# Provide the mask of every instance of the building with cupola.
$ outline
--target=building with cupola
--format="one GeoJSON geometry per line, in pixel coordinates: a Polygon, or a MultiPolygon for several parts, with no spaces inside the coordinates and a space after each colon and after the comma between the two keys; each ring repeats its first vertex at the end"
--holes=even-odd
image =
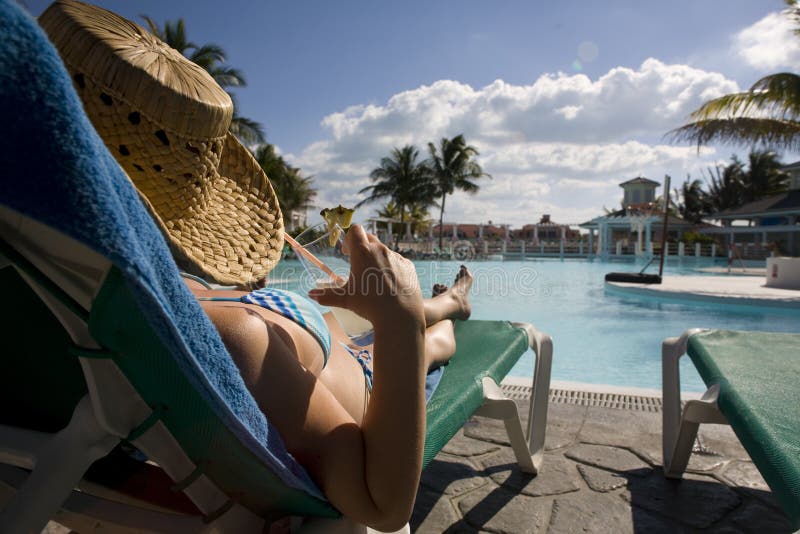
{"type": "MultiPolygon", "coordinates": [[[[621,249],[630,254],[643,255],[653,254],[653,242],[661,242],[664,220],[663,206],[656,204],[656,189],[662,187],[660,183],[641,176],[638,176],[619,184],[623,191],[622,208],[590,220],[579,225],[582,229],[587,230],[590,249],[600,257],[606,257],[614,251],[621,249]]],[[[669,215],[667,222],[667,238],[676,240],[686,231],[695,225],[675,215],[669,215]]]]}

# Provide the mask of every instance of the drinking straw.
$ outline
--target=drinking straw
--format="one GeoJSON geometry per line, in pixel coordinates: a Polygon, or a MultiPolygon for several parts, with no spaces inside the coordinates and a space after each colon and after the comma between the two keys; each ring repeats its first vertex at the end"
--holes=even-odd
{"type": "Polygon", "coordinates": [[[288,234],[284,234],[284,238],[295,251],[300,254],[327,274],[339,285],[343,285],[347,282],[334,272],[325,264],[290,236],[288,234]]]}

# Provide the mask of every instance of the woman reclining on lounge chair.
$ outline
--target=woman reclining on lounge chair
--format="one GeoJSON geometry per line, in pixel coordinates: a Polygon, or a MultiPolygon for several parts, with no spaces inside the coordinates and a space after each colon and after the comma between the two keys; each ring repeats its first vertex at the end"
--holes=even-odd
{"type": "MultiPolygon", "coordinates": [[[[344,334],[335,322],[324,318],[300,296],[278,292],[255,293],[211,291],[188,281],[228,348],[255,400],[279,431],[289,451],[303,464],[333,505],[351,519],[386,531],[400,528],[410,517],[420,475],[425,435],[425,378],[427,370],[446,361],[455,351],[452,319],[466,319],[470,312],[467,296],[473,278],[464,268],[450,289],[436,288],[436,297],[423,301],[413,265],[356,226],[347,233],[344,244],[351,257],[351,277],[344,288],[313,291],[310,296],[322,304],[348,308],[374,323],[375,345],[364,349],[347,346],[344,334]]],[[[246,286],[264,277],[280,258],[283,241],[282,215],[269,180],[250,153],[228,131],[233,111],[231,99],[207,73],[137,25],[104,10],[77,2],[56,2],[38,20],[60,52],[88,114],[106,144],[128,174],[163,233],[179,265],[191,273],[219,283],[246,286]]]]}
{"type": "Polygon", "coordinates": [[[270,289],[252,292],[209,290],[191,280],[187,282],[218,329],[253,396],[280,432],[288,450],[303,464],[331,502],[348,517],[383,530],[396,530],[410,518],[420,474],[425,435],[425,376],[429,369],[445,363],[455,351],[452,319],[465,319],[469,314],[467,295],[473,281],[470,272],[463,266],[453,286],[431,299],[422,300],[413,264],[380,243],[375,236],[366,234],[360,226],[351,227],[344,242],[350,251],[351,277],[345,288],[314,290],[310,295],[321,304],[349,308],[372,322],[375,330],[375,346],[361,347],[347,346],[349,339],[330,312],[323,317],[297,295],[270,289]],[[286,309],[288,303],[294,310],[285,314],[268,309],[286,309]],[[241,303],[243,297],[247,303],[261,301],[267,306],[241,303]],[[361,280],[373,280],[361,290],[361,280]]]}

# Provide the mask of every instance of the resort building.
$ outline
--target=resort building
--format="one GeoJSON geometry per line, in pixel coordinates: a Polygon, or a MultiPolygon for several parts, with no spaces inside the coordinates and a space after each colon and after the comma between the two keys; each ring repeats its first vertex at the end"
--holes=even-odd
{"type": "Polygon", "coordinates": [[[657,182],[640,176],[627,181],[620,184],[624,191],[623,202],[623,206],[636,206],[646,204],[652,204],[655,200],[655,189],[661,185],[657,182]]]}
{"type": "MultiPolygon", "coordinates": [[[[654,244],[661,242],[664,220],[663,208],[655,203],[655,190],[662,184],[644,177],[638,177],[619,184],[623,189],[623,208],[580,224],[580,228],[588,231],[589,249],[601,257],[606,257],[613,253],[619,254],[624,253],[639,255],[653,254],[654,244]]],[[[678,240],[683,233],[692,228],[693,224],[670,214],[667,221],[667,239],[678,240]]]]}
{"type": "Polygon", "coordinates": [[[534,224],[526,224],[521,229],[511,231],[511,238],[527,241],[537,245],[541,242],[556,242],[564,240],[580,240],[580,231],[571,229],[569,225],[561,224],[551,221],[549,214],[544,214],[538,223],[534,224]]]}
{"type": "Polygon", "coordinates": [[[701,233],[725,237],[730,247],[743,257],[764,257],[772,254],[779,255],[800,256],[800,160],[782,168],[790,175],[789,189],[785,192],[758,200],[739,207],[715,213],[712,217],[722,222],[722,227],[701,229],[701,233]]]}
{"type": "MultiPolygon", "coordinates": [[[[467,239],[477,239],[482,240],[497,239],[501,240],[509,238],[510,232],[508,225],[496,225],[489,221],[488,224],[468,224],[446,223],[442,224],[442,234],[448,239],[456,240],[467,239]]],[[[439,233],[439,224],[431,226],[429,232],[432,237],[438,237],[439,233]]]]}

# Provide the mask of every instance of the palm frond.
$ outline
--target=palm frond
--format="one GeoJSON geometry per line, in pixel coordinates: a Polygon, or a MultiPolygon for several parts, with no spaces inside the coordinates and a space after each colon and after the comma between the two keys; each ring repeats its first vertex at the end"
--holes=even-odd
{"type": "Polygon", "coordinates": [[[205,69],[208,69],[214,66],[218,63],[225,63],[225,53],[221,46],[211,43],[209,43],[195,48],[188,58],[205,69]]]}
{"type": "Polygon", "coordinates": [[[158,24],[153,21],[149,16],[143,14],[139,16],[146,22],[149,32],[159,38],[163,40],[163,34],[158,24]]]}
{"type": "Polygon", "coordinates": [[[231,67],[225,67],[215,66],[208,69],[207,70],[214,80],[224,89],[228,87],[244,86],[246,85],[246,81],[242,72],[235,68],[231,67]]]}
{"type": "Polygon", "coordinates": [[[185,55],[187,50],[196,48],[196,45],[188,40],[183,19],[179,19],[175,22],[165,21],[163,29],[163,40],[174,49],[185,55]]]}
{"type": "Polygon", "coordinates": [[[731,118],[747,116],[767,116],[793,119],[800,116],[800,76],[790,73],[778,73],[761,78],[747,91],[722,96],[705,103],[690,115],[690,119],[694,121],[717,118],[731,118]]]}
{"type": "Polygon", "coordinates": [[[259,144],[265,142],[265,135],[261,124],[251,119],[234,114],[230,124],[229,131],[239,139],[245,146],[259,144]]]}
{"type": "Polygon", "coordinates": [[[800,117],[800,76],[793,73],[784,72],[766,76],[754,83],[750,90],[754,95],[753,99],[758,107],[780,116],[794,118],[800,117]]]}
{"type": "Polygon", "coordinates": [[[685,141],[701,146],[713,142],[718,142],[723,144],[756,146],[793,151],[800,151],[800,122],[782,119],[738,117],[727,119],[706,119],[695,121],[668,132],[667,136],[676,142],[685,141]]]}

